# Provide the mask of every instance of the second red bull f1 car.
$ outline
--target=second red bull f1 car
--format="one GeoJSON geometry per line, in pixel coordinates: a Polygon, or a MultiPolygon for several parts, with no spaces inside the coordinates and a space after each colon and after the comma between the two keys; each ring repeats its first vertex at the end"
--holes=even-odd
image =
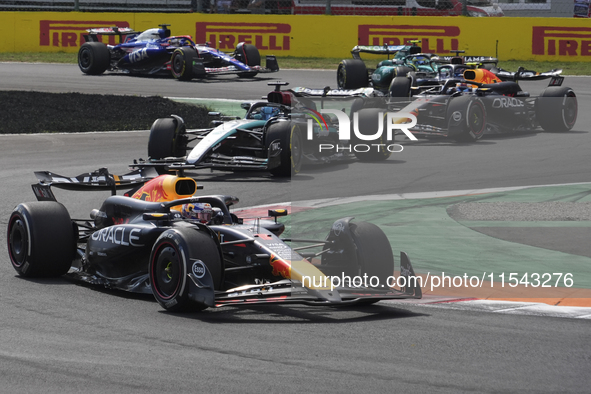
{"type": "Polygon", "coordinates": [[[371,303],[386,299],[421,298],[422,292],[407,255],[401,252],[399,283],[405,282],[398,289],[389,287],[394,273],[394,260],[390,243],[382,231],[373,224],[353,221],[350,217],[336,220],[325,239],[317,240],[280,239],[285,226],[276,219],[287,214],[285,210],[268,211],[272,220],[257,218],[249,222],[238,217],[229,209],[239,201],[236,197],[223,195],[196,196],[197,185],[194,179],[178,175],[155,176],[153,169],[137,170],[123,176],[112,175],[105,169],[73,177],[66,177],[45,171],[36,173],[39,182],[32,186],[38,201],[22,203],[15,208],[8,221],[7,236],[9,258],[18,275],[29,278],[66,276],[73,280],[114,289],[140,293],[151,293],[164,309],[175,312],[192,311],[228,305],[251,305],[261,303],[297,303],[332,306],[371,303]],[[123,195],[112,195],[105,200],[100,208],[91,210],[89,220],[72,219],[67,209],[56,200],[52,187],[76,190],[109,189],[114,193],[119,189],[131,189],[123,195]],[[344,281],[334,286],[334,276],[371,278],[359,285],[344,281]]]}

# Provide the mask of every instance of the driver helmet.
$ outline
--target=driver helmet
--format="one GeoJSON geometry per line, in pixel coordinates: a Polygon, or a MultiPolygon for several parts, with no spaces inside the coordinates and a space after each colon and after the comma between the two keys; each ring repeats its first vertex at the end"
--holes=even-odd
{"type": "Polygon", "coordinates": [[[158,29],[158,34],[159,38],[163,39],[171,36],[171,32],[170,29],[163,28],[159,28],[161,29],[158,29]]]}
{"type": "Polygon", "coordinates": [[[424,57],[413,57],[412,62],[415,64],[420,65],[424,65],[428,64],[428,63],[424,57]]]}
{"type": "Polygon", "coordinates": [[[203,223],[208,223],[212,219],[214,211],[209,203],[194,203],[190,204],[186,204],[182,205],[181,214],[184,218],[188,219],[197,220],[203,223]]]}
{"type": "Polygon", "coordinates": [[[457,91],[464,92],[471,92],[472,90],[472,86],[466,83],[457,83],[456,86],[457,91]]]}
{"type": "Polygon", "coordinates": [[[277,107],[267,106],[260,108],[260,112],[257,114],[253,116],[253,118],[261,120],[268,120],[273,117],[277,116],[281,110],[277,107]]]}

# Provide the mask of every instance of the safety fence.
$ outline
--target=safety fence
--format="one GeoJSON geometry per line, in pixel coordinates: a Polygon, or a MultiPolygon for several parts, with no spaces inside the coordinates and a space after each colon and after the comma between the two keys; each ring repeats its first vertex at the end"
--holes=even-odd
{"type": "Polygon", "coordinates": [[[590,17],[590,0],[97,0],[75,0],[71,1],[49,0],[5,0],[0,3],[0,11],[70,11],[93,12],[154,12],[251,14],[340,15],[411,16],[472,16],[476,17],[491,16],[550,17],[590,17]]]}

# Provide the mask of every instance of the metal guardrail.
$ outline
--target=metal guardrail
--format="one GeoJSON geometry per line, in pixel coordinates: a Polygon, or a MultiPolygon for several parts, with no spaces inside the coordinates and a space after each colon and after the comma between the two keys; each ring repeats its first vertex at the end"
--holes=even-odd
{"type": "Polygon", "coordinates": [[[0,4],[0,11],[60,11],[105,12],[169,12],[188,13],[193,12],[255,14],[321,14],[344,15],[378,15],[443,16],[463,15],[470,16],[515,16],[564,17],[583,16],[589,14],[589,0],[535,0],[74,0],[70,1],[56,0],[2,0],[0,4]]]}
{"type": "Polygon", "coordinates": [[[192,5],[198,1],[186,0],[101,0],[97,1],[87,0],[62,1],[58,0],[5,0],[0,3],[0,10],[27,11],[56,11],[67,12],[72,11],[95,12],[190,12],[194,11],[192,5]]]}

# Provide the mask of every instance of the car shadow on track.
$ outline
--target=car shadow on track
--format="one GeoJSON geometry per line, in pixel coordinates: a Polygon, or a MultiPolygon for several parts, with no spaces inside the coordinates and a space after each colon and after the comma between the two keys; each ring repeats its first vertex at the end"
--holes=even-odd
{"type": "Polygon", "coordinates": [[[421,138],[417,141],[413,141],[407,140],[399,142],[403,147],[429,147],[433,146],[450,147],[480,146],[487,145],[493,145],[496,143],[494,141],[485,139],[485,137],[477,141],[471,142],[459,142],[451,140],[447,138],[439,137],[441,138],[428,138],[430,139],[421,138]]]}
{"type": "Polygon", "coordinates": [[[529,138],[546,132],[539,130],[534,131],[527,131],[511,133],[488,134],[482,137],[480,140],[471,142],[461,142],[455,141],[446,137],[435,136],[427,138],[419,137],[419,141],[412,141],[407,139],[397,142],[404,146],[449,146],[453,147],[458,146],[494,145],[496,140],[507,140],[529,138]]]}
{"type": "Polygon", "coordinates": [[[64,285],[68,285],[70,286],[74,283],[64,277],[52,278],[28,278],[17,275],[14,275],[14,278],[28,282],[38,284],[53,286],[60,285],[58,286],[64,285]]]}
{"type": "Polygon", "coordinates": [[[268,77],[267,76],[263,77],[258,76],[251,78],[242,78],[234,76],[232,78],[217,76],[210,76],[203,78],[195,78],[189,81],[177,81],[183,83],[240,83],[248,83],[270,81],[276,81],[278,78],[268,77]]]}
{"type": "Polygon", "coordinates": [[[291,177],[281,177],[273,176],[267,172],[263,171],[245,171],[223,172],[188,172],[184,173],[188,176],[193,177],[199,182],[229,182],[252,183],[258,184],[262,182],[283,183],[289,183],[291,177]]]}
{"type": "Polygon", "coordinates": [[[152,294],[132,293],[120,290],[104,288],[103,286],[78,282],[64,277],[60,278],[34,279],[21,277],[15,274],[15,277],[28,282],[53,286],[58,285],[79,286],[104,294],[122,299],[147,302],[153,305],[155,311],[178,318],[197,320],[204,322],[224,324],[233,323],[261,324],[326,323],[348,323],[360,321],[364,322],[428,316],[428,314],[412,312],[406,309],[385,304],[360,305],[336,307],[325,306],[289,305],[256,305],[241,307],[230,306],[218,308],[210,308],[203,311],[190,313],[175,313],[164,310],[159,306],[152,294]]]}
{"type": "Polygon", "coordinates": [[[175,79],[170,75],[143,75],[131,74],[120,72],[113,72],[107,73],[98,76],[94,75],[91,77],[129,77],[143,79],[149,79],[168,80],[181,83],[226,83],[230,82],[235,83],[243,83],[256,82],[273,81],[279,79],[276,77],[259,75],[249,78],[242,78],[235,75],[216,75],[218,76],[211,75],[201,78],[194,78],[189,81],[180,81],[175,79]]]}
{"type": "MultiPolygon", "coordinates": [[[[339,307],[290,305],[267,305],[243,307],[226,307],[218,309],[207,309],[201,312],[186,314],[173,314],[182,318],[198,320],[203,322],[225,324],[231,323],[246,324],[283,324],[306,323],[327,323],[338,324],[356,322],[364,322],[428,316],[425,314],[412,312],[405,309],[379,304],[372,305],[339,307]]],[[[162,309],[161,313],[170,314],[162,309]]]]}
{"type": "MultiPolygon", "coordinates": [[[[351,164],[356,165],[363,164],[363,162],[355,160],[345,163],[331,163],[320,165],[307,165],[303,166],[300,172],[293,179],[297,181],[303,181],[313,179],[313,174],[323,173],[335,173],[348,170],[351,164]]],[[[367,162],[373,166],[387,166],[406,163],[406,160],[397,160],[391,158],[383,161],[367,162]]]]}

